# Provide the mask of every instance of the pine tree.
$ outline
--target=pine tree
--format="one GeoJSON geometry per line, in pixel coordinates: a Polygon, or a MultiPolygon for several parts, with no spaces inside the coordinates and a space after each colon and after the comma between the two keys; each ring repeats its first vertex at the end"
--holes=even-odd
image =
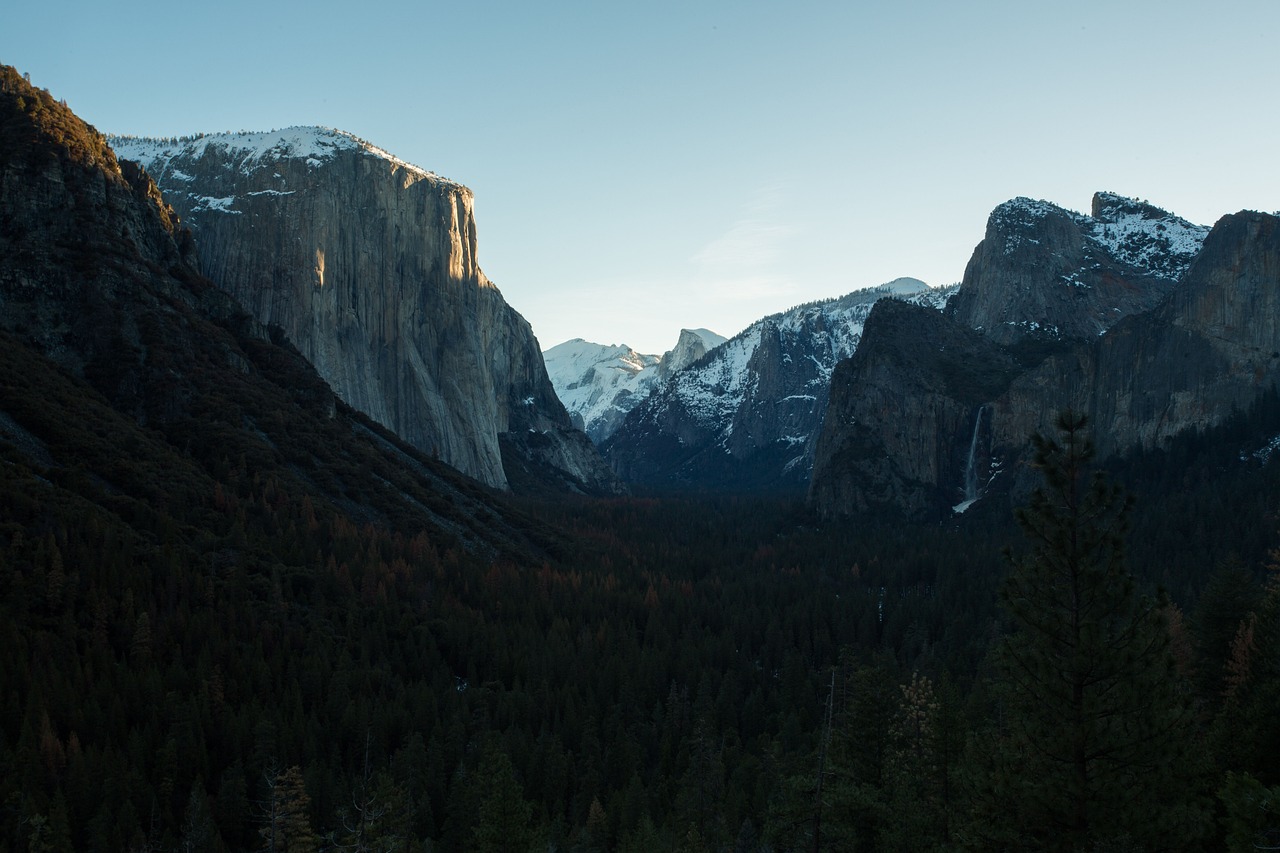
{"type": "Polygon", "coordinates": [[[183,853],[203,853],[218,850],[217,833],[209,807],[206,793],[202,782],[197,779],[190,791],[181,827],[181,834],[178,849],[183,853]]]}
{"type": "Polygon", "coordinates": [[[678,784],[677,816],[680,827],[697,827],[698,837],[710,845],[719,846],[726,836],[722,806],[724,795],[724,766],[720,739],[708,715],[700,716],[687,742],[689,757],[688,764],[678,784]]]}
{"type": "Polygon", "coordinates": [[[913,673],[909,682],[901,686],[901,699],[889,731],[885,786],[888,798],[885,823],[879,837],[881,848],[886,851],[936,849],[948,842],[947,797],[951,758],[958,736],[958,722],[955,718],[954,700],[949,697],[946,706],[929,678],[913,673]]]}
{"type": "Polygon", "coordinates": [[[578,841],[573,848],[574,853],[605,853],[608,849],[609,832],[607,815],[598,798],[593,798],[589,807],[587,824],[579,836],[578,841]]]}
{"type": "Polygon", "coordinates": [[[1266,788],[1250,774],[1228,772],[1218,795],[1224,806],[1227,849],[1231,851],[1250,851],[1273,850],[1280,846],[1280,786],[1266,788]]]}
{"type": "Polygon", "coordinates": [[[1220,765],[1238,771],[1243,771],[1265,786],[1280,786],[1280,771],[1275,757],[1280,754],[1280,728],[1276,724],[1275,713],[1280,701],[1280,552],[1272,552],[1268,579],[1254,608],[1240,619],[1230,643],[1229,656],[1223,668],[1221,693],[1222,705],[1212,726],[1212,736],[1220,765]]]}
{"type": "Polygon", "coordinates": [[[266,820],[260,831],[263,841],[263,850],[267,853],[313,853],[317,847],[317,839],[310,822],[310,798],[306,791],[300,767],[294,766],[267,778],[266,820]]]}
{"type": "Polygon", "coordinates": [[[476,820],[472,833],[471,849],[483,853],[526,853],[534,848],[537,837],[532,821],[533,813],[532,805],[524,798],[524,792],[509,758],[499,747],[492,743],[487,745],[476,774],[478,801],[476,820]]]}
{"type": "Polygon", "coordinates": [[[1123,541],[1132,500],[1098,473],[1086,485],[1085,472],[1094,452],[1084,417],[1067,412],[1057,419],[1062,443],[1035,435],[1035,460],[1045,482],[1015,514],[1032,550],[1010,560],[1011,568],[1000,597],[1014,624],[1014,631],[997,647],[1001,723],[978,750],[985,761],[974,788],[974,820],[967,833],[969,842],[986,849],[1088,849],[1112,845],[1140,849],[1184,848],[1204,833],[1206,817],[1192,738],[1191,717],[1179,687],[1160,605],[1138,595],[1125,563],[1123,541]]]}

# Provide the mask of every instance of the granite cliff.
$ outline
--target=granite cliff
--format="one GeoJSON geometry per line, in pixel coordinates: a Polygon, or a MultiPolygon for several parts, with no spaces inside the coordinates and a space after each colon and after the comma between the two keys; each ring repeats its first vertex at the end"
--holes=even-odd
{"type": "Polygon", "coordinates": [[[536,469],[553,471],[564,486],[585,491],[612,491],[617,485],[586,437],[574,430],[547,377],[537,343],[527,322],[508,305],[479,267],[472,194],[466,187],[422,170],[346,133],[320,128],[293,128],[269,133],[215,134],[176,140],[112,138],[119,156],[142,163],[195,236],[200,271],[240,302],[262,323],[280,327],[341,398],[422,450],[489,485],[504,489],[510,482],[504,457],[519,464],[531,450],[528,433],[538,433],[536,469]]]}
{"type": "MultiPolygon", "coordinates": [[[[1280,379],[1280,218],[1249,212],[1223,217],[1201,242],[1190,262],[1157,250],[1148,255],[1148,264],[1173,278],[1164,295],[1144,311],[1127,302],[1114,312],[1095,310],[1105,304],[1081,299],[1081,321],[1055,325],[1079,330],[1078,334],[1031,337],[1011,306],[1003,309],[1008,321],[974,330],[960,321],[978,300],[941,314],[885,302],[870,313],[862,347],[836,373],[809,494],[817,510],[832,517],[880,507],[927,515],[965,508],[990,488],[1024,487],[1028,435],[1051,430],[1055,413],[1068,406],[1089,416],[1101,456],[1155,446],[1185,430],[1207,428],[1248,407],[1280,379]],[[1125,315],[1098,333],[1088,333],[1110,313],[1125,315]]],[[[1036,283],[988,267],[981,282],[1005,281],[1006,294],[988,299],[986,304],[1015,306],[1036,283]]],[[[1064,227],[1060,217],[1042,216],[1043,232],[1026,232],[1026,240],[1045,245],[1064,227]]],[[[974,280],[968,275],[954,301],[962,300],[974,280]]]]}
{"type": "MultiPolygon", "coordinates": [[[[830,399],[817,445],[809,494],[811,502],[826,515],[849,515],[888,506],[915,514],[938,509],[941,502],[955,504],[973,496],[965,494],[969,448],[976,434],[984,453],[990,447],[991,418],[980,424],[977,417],[987,402],[1005,392],[1021,368],[1006,348],[934,310],[894,300],[884,300],[869,314],[861,346],[851,358],[838,364],[832,378],[830,399]]],[[[984,482],[990,471],[973,471],[975,482],[984,482]]]]}
{"type": "Polygon", "coordinates": [[[998,206],[989,217],[986,233],[967,266],[961,288],[947,306],[947,313],[961,324],[979,330],[997,343],[1007,344],[1027,339],[1048,340],[1095,337],[1127,315],[1151,309],[1172,290],[1198,252],[1208,229],[1189,223],[1149,204],[1106,193],[1096,193],[1089,217],[1048,203],[1020,197],[998,206]]]}
{"type": "Polygon", "coordinates": [[[675,346],[663,354],[657,363],[657,378],[659,382],[665,381],[673,374],[695,363],[716,347],[726,342],[725,338],[709,330],[700,328],[695,330],[681,329],[675,346]]]}
{"type": "Polygon", "coordinates": [[[164,540],[166,562],[197,551],[199,563],[228,570],[270,572],[259,547],[245,538],[245,507],[305,501],[312,523],[340,516],[353,527],[370,523],[421,535],[436,548],[458,547],[493,556],[537,552],[525,525],[486,488],[409,446],[339,400],[310,364],[275,330],[267,328],[193,267],[193,241],[152,181],[134,163],[118,160],[103,136],[10,67],[0,66],[0,401],[0,447],[5,459],[7,498],[17,495],[32,519],[57,517],[57,511],[124,529],[140,543],[140,562],[164,540]]]}

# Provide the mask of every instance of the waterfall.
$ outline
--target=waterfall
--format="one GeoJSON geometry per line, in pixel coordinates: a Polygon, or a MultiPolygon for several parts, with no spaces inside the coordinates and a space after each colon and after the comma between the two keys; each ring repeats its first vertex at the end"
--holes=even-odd
{"type": "Polygon", "coordinates": [[[979,497],[979,486],[977,464],[977,454],[982,416],[986,406],[980,406],[976,416],[965,472],[964,489],[964,496],[966,503],[971,503],[979,497]]]}

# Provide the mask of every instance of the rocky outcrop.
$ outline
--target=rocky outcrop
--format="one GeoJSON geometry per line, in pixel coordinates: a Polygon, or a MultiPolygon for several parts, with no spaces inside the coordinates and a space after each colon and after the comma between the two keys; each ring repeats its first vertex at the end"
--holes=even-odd
{"type": "MultiPolygon", "coordinates": [[[[479,268],[472,194],[467,188],[410,165],[348,134],[320,128],[294,128],[271,133],[210,135],[180,140],[112,139],[121,156],[142,162],[196,236],[201,270],[264,323],[279,326],[343,399],[424,451],[491,486],[508,486],[501,443],[505,433],[572,432],[572,425],[549,382],[530,325],[508,305],[479,268]]],[[[588,475],[577,487],[586,490],[613,489],[617,483],[587,444],[568,440],[555,442],[565,455],[560,469],[588,475]]]]}
{"type": "Polygon", "coordinates": [[[1089,415],[1100,454],[1120,453],[1134,447],[1153,447],[1187,429],[1204,429],[1219,423],[1232,412],[1246,410],[1261,393],[1280,381],[1280,219],[1272,215],[1247,212],[1224,217],[1214,227],[1197,258],[1174,293],[1154,310],[1125,319],[1094,342],[1065,349],[1024,372],[1002,397],[991,399],[995,441],[1018,448],[1032,431],[1049,431],[1055,411],[1068,406],[1089,415]]]}
{"type": "Polygon", "coordinates": [[[946,295],[913,279],[901,279],[880,287],[861,290],[833,300],[808,304],[762,319],[655,388],[602,447],[603,453],[623,479],[657,489],[694,490],[803,490],[808,481],[814,449],[835,365],[858,348],[867,314],[878,300],[890,297],[942,304],[946,295]]]}
{"type": "Polygon", "coordinates": [[[1120,452],[1134,446],[1152,447],[1186,429],[1203,429],[1216,424],[1233,411],[1247,409],[1260,394],[1280,380],[1280,219],[1273,215],[1245,212],[1221,218],[1204,243],[1204,248],[1174,293],[1153,311],[1120,322],[1092,346],[1041,365],[1013,388],[1008,406],[1010,440],[1030,425],[1029,409],[1034,398],[1045,399],[1043,389],[1057,387],[1059,395],[1090,415],[1100,453],[1120,452]]]}
{"type": "Polygon", "coordinates": [[[981,331],[997,343],[1008,344],[1026,340],[1088,339],[1097,336],[1126,316],[1151,309],[1171,291],[1198,252],[1208,229],[1187,222],[1150,205],[1107,193],[1095,194],[1090,217],[1044,202],[1020,197],[995,208],[988,221],[986,234],[968,264],[960,290],[947,306],[948,314],[963,325],[981,331]]]}
{"type": "Polygon", "coordinates": [[[691,365],[705,356],[708,352],[726,341],[723,337],[706,329],[681,329],[676,346],[662,355],[657,365],[657,381],[664,382],[673,374],[691,365]]]}
{"type": "Polygon", "coordinates": [[[809,491],[810,501],[827,515],[845,515],[887,507],[913,514],[933,513],[970,498],[966,486],[984,483],[991,476],[990,463],[970,460],[989,459],[993,428],[988,403],[1006,392],[1021,368],[1005,348],[934,310],[893,300],[885,300],[877,304],[869,316],[861,345],[852,357],[838,365],[832,379],[830,400],[817,446],[809,491]]]}
{"type": "Polygon", "coordinates": [[[1032,350],[1023,339],[1004,346],[946,316],[927,314],[904,319],[904,307],[887,303],[871,313],[859,353],[837,371],[809,494],[818,511],[834,517],[881,506],[921,514],[966,506],[976,495],[965,490],[972,477],[984,485],[996,474],[1006,488],[1021,488],[1031,433],[1051,433],[1055,414],[1068,407],[1088,415],[1101,456],[1157,445],[1186,430],[1215,426],[1235,411],[1243,411],[1280,381],[1280,218],[1260,213],[1239,213],[1219,220],[1173,291],[1153,309],[1126,317],[1093,339],[1064,340],[1032,350]]]}

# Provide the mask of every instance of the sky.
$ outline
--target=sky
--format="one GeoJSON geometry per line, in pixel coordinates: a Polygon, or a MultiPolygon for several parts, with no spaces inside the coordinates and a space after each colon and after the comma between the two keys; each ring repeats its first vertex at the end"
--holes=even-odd
{"type": "Polygon", "coordinates": [[[0,63],[14,65],[104,133],[163,136],[321,124],[346,130],[409,162],[469,186],[475,194],[479,265],[532,327],[544,349],[575,337],[659,354],[675,345],[680,328],[707,328],[729,337],[765,315],[908,275],[936,286],[959,282],[993,207],[1013,197],[1030,196],[1085,213],[1098,189],[1143,199],[1202,225],[1241,209],[1280,209],[1280,64],[1275,60],[1280,6],[1275,0],[1074,0],[1070,2],[733,0],[380,2],[233,0],[206,3],[10,0],[0,30],[0,63]]]}

